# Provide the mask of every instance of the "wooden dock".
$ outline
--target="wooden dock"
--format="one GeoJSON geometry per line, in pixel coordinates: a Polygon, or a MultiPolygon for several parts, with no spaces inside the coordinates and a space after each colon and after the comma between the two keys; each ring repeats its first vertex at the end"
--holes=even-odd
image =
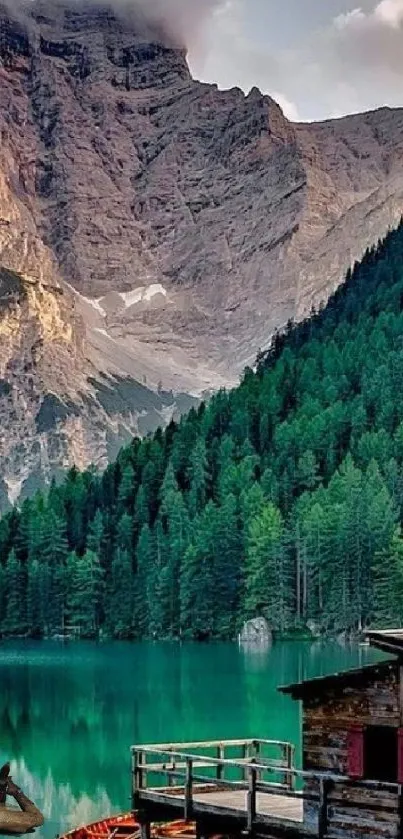
{"type": "Polygon", "coordinates": [[[300,835],[303,821],[303,799],[301,793],[295,790],[294,761],[294,747],[288,742],[262,740],[233,740],[221,742],[173,744],[133,747],[133,808],[145,826],[145,837],[149,832],[146,826],[153,822],[184,818],[196,822],[199,835],[219,833],[236,835],[245,831],[268,837],[275,831],[280,835],[300,835]],[[270,782],[264,779],[270,775],[270,782]]]}
{"type": "MultiPolygon", "coordinates": [[[[240,822],[246,819],[248,804],[248,794],[246,790],[226,790],[215,788],[198,790],[195,786],[192,798],[192,818],[202,817],[207,814],[219,819],[223,818],[227,821],[234,818],[240,822]]],[[[298,794],[288,797],[274,794],[269,796],[258,792],[256,799],[256,809],[255,820],[264,822],[268,820],[270,824],[274,819],[281,819],[301,825],[303,821],[303,797],[298,794]]],[[[147,803],[154,805],[161,805],[164,809],[171,808],[179,814],[183,814],[185,809],[185,797],[182,790],[177,793],[166,790],[149,790],[141,795],[141,802],[143,806],[147,803]]]]}
{"type": "MultiPolygon", "coordinates": [[[[288,742],[263,740],[236,740],[219,742],[170,744],[132,747],[133,769],[132,808],[142,828],[142,839],[150,839],[150,824],[182,820],[195,823],[197,839],[207,839],[219,835],[239,839],[246,836],[262,839],[335,839],[340,826],[350,825],[350,834],[355,823],[360,819],[367,823],[379,795],[386,797],[383,804],[384,818],[391,826],[390,839],[395,835],[397,785],[370,781],[360,782],[345,776],[298,770],[294,764],[294,747],[288,742]]],[[[403,839],[403,832],[396,832],[396,838],[403,839]]]]}

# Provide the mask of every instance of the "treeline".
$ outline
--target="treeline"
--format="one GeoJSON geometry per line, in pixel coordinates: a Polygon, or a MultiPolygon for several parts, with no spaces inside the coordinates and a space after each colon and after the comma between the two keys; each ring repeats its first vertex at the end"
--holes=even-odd
{"type": "Polygon", "coordinates": [[[403,616],[403,229],[403,224],[349,272],[345,284],[334,294],[324,311],[274,337],[270,351],[259,358],[257,373],[247,370],[238,389],[218,393],[208,404],[145,441],[135,440],[104,473],[69,471],[64,484],[26,502],[0,521],[0,631],[4,634],[50,635],[72,626],[88,638],[101,631],[118,638],[170,637],[233,638],[244,620],[262,614],[279,632],[315,625],[325,631],[354,630],[369,624],[400,624],[403,616]]]}

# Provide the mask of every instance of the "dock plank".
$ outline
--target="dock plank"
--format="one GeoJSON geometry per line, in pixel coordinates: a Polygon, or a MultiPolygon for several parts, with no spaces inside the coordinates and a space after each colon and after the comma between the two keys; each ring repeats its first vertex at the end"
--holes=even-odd
{"type": "MultiPolygon", "coordinates": [[[[210,810],[219,816],[221,810],[223,815],[232,811],[235,816],[245,816],[247,811],[247,793],[245,789],[232,789],[220,790],[216,788],[209,790],[204,789],[199,791],[195,788],[193,794],[193,803],[196,808],[199,804],[205,811],[210,810]]],[[[256,818],[282,820],[299,824],[303,823],[303,800],[300,795],[290,796],[271,794],[257,793],[256,800],[256,818]]],[[[168,807],[170,802],[174,808],[185,804],[185,796],[177,790],[171,792],[167,789],[161,790],[159,795],[156,789],[152,791],[144,791],[141,796],[145,804],[148,797],[156,803],[160,797],[168,807]]]]}
{"type": "MultiPolygon", "coordinates": [[[[300,796],[291,797],[287,797],[279,795],[258,793],[256,799],[256,815],[287,819],[287,820],[303,823],[303,801],[300,796]]],[[[232,791],[217,791],[199,794],[196,792],[193,798],[194,802],[212,804],[213,806],[245,812],[247,808],[247,793],[243,790],[236,790],[232,791]]]]}

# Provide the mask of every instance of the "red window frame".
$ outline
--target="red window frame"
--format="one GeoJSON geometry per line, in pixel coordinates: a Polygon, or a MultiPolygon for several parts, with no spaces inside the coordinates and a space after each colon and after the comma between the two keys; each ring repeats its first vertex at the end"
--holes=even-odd
{"type": "MultiPolygon", "coordinates": [[[[347,744],[347,773],[350,778],[358,780],[363,779],[364,775],[364,726],[356,724],[348,731],[347,744]]],[[[403,771],[403,729],[402,731],[402,773],[403,771]]]]}

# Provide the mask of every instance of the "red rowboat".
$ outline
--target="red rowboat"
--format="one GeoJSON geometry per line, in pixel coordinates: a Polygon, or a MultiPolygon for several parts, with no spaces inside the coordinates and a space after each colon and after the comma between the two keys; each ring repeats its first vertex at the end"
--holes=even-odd
{"type": "MultiPolygon", "coordinates": [[[[138,823],[130,813],[117,816],[111,817],[95,823],[77,828],[64,835],[59,839],[139,839],[140,833],[140,828],[138,823]]],[[[151,833],[153,839],[195,839],[195,828],[193,824],[182,821],[178,821],[163,825],[153,825],[151,833]]]]}

